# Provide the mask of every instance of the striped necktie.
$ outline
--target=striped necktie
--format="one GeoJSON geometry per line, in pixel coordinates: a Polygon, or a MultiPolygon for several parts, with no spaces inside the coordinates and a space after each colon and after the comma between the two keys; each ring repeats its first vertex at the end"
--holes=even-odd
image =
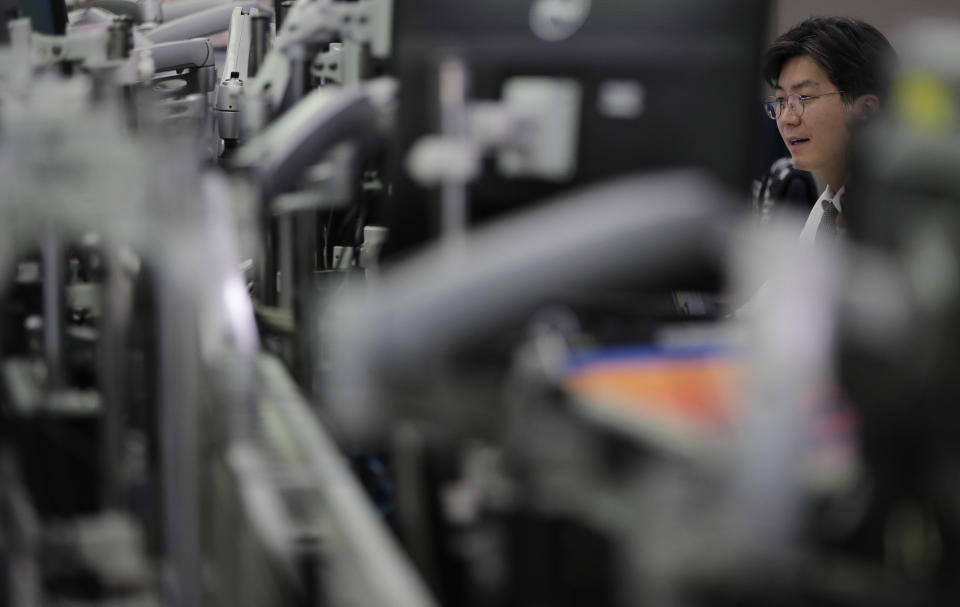
{"type": "Polygon", "coordinates": [[[839,211],[831,200],[826,199],[821,201],[821,205],[823,210],[823,214],[815,236],[815,243],[831,242],[835,239],[837,231],[837,226],[836,224],[839,211]]]}

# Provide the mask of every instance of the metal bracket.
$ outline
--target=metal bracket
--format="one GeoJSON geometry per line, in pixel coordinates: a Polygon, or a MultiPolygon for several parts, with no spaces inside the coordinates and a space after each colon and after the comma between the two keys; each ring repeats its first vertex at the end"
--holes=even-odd
{"type": "Polygon", "coordinates": [[[471,181],[480,171],[480,157],[491,152],[496,152],[499,172],[508,177],[530,177],[553,181],[568,180],[576,170],[577,146],[581,100],[581,86],[574,80],[548,77],[514,77],[504,83],[501,101],[465,101],[462,109],[466,119],[465,133],[460,134],[449,132],[427,136],[417,141],[409,152],[407,166],[412,177],[423,185],[432,185],[448,180],[471,181]]]}

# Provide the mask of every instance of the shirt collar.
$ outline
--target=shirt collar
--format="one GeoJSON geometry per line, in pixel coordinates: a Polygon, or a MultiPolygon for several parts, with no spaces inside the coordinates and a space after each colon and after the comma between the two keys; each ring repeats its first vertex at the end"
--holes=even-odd
{"type": "Polygon", "coordinates": [[[821,196],[821,200],[829,200],[835,207],[838,211],[842,213],[842,198],[845,192],[845,185],[840,188],[837,192],[834,192],[828,183],[825,190],[821,196]]]}

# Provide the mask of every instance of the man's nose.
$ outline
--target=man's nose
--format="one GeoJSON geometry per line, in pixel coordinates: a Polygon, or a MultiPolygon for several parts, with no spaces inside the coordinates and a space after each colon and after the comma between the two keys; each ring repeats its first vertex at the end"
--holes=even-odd
{"type": "Polygon", "coordinates": [[[791,109],[789,105],[785,105],[780,114],[778,121],[781,124],[786,124],[795,125],[799,123],[801,119],[801,117],[791,109]]]}

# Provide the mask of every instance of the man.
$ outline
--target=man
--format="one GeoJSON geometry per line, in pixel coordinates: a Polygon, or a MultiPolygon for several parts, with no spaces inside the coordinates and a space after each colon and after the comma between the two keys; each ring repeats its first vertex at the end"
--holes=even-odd
{"type": "Polygon", "coordinates": [[[895,52],[886,38],[872,26],[856,19],[835,17],[813,17],[801,23],[776,39],[766,53],[763,64],[763,78],[774,90],[775,96],[763,104],[768,117],[776,120],[778,129],[796,168],[814,172],[828,185],[813,208],[801,233],[801,240],[807,242],[831,241],[844,224],[842,202],[848,175],[848,157],[851,129],[877,112],[886,96],[890,71],[896,59],[895,52]]]}

